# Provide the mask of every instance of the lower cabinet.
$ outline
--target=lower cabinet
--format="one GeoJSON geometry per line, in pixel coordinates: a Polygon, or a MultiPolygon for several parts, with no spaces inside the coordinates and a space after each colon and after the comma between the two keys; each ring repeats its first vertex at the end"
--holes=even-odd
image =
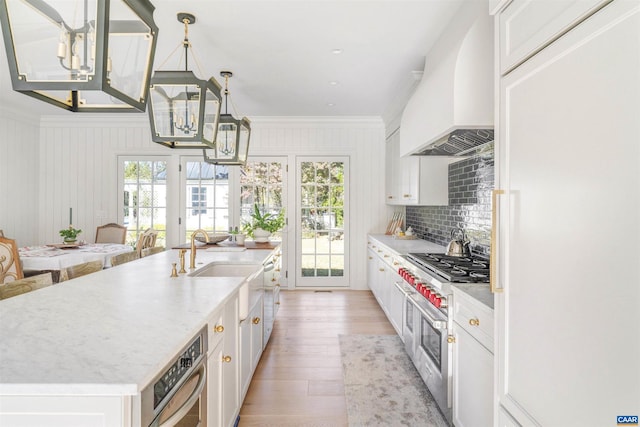
{"type": "Polygon", "coordinates": [[[207,364],[208,371],[207,398],[208,403],[207,410],[207,423],[209,427],[216,427],[221,426],[226,427],[233,426],[240,410],[240,386],[238,350],[239,333],[238,322],[238,297],[236,293],[233,298],[229,300],[222,311],[218,311],[210,318],[209,327],[209,348],[207,364]]]}
{"type": "Polygon", "coordinates": [[[241,387],[241,401],[245,397],[254,373],[262,353],[263,345],[263,323],[262,319],[263,313],[263,300],[261,296],[250,310],[248,317],[240,322],[240,365],[241,387]]]}
{"type": "Polygon", "coordinates": [[[455,341],[453,350],[453,423],[457,427],[493,426],[493,378],[494,374],[493,335],[493,314],[492,310],[460,291],[454,290],[453,334],[455,341]]]}

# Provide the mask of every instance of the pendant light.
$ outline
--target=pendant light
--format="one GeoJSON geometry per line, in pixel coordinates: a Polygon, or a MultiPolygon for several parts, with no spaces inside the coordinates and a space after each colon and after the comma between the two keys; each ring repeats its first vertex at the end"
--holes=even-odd
{"type": "Polygon", "coordinates": [[[13,90],[73,112],[139,112],[145,110],[157,39],[158,29],[153,20],[154,6],[147,0],[0,0],[0,19],[13,90]]]}
{"type": "Polygon", "coordinates": [[[219,74],[225,79],[225,88],[224,92],[225,100],[225,113],[220,115],[220,120],[218,128],[217,136],[214,147],[203,150],[204,158],[205,162],[213,164],[228,165],[245,165],[247,160],[250,135],[250,122],[248,118],[236,119],[228,112],[228,104],[229,96],[228,81],[234,74],[230,71],[223,71],[219,74]]]}
{"type": "Polygon", "coordinates": [[[187,13],[177,13],[178,21],[184,24],[184,38],[182,45],[184,52],[184,71],[156,71],[151,79],[149,111],[152,141],[171,148],[196,148],[201,149],[214,146],[217,132],[221,105],[221,86],[213,77],[208,80],[198,79],[193,72],[188,70],[188,52],[192,48],[188,38],[188,26],[196,22],[195,16],[187,13]]]}

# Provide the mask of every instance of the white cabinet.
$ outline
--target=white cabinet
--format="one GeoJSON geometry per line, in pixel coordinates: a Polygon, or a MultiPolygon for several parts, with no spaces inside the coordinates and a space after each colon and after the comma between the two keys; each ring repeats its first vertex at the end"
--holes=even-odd
{"type": "Polygon", "coordinates": [[[238,293],[228,300],[223,309],[218,310],[210,316],[208,324],[209,334],[207,368],[208,373],[207,382],[207,423],[209,427],[216,427],[221,426],[228,427],[233,426],[240,409],[240,386],[238,349],[239,333],[238,293]]]}
{"type": "MultiPolygon", "coordinates": [[[[640,289],[639,248],[636,237],[640,235],[640,125],[640,2],[614,0],[505,76],[500,82],[500,124],[497,143],[498,179],[495,187],[505,191],[498,198],[497,282],[496,307],[498,335],[496,351],[498,414],[508,412],[518,424],[552,426],[598,426],[614,424],[617,415],[638,414],[640,366],[640,289]]],[[[500,26],[501,39],[508,37],[508,28],[500,26]]],[[[545,7],[551,2],[539,1],[535,7],[545,7]]],[[[528,25],[545,25],[537,20],[528,25]]]]}
{"type": "Polygon", "coordinates": [[[386,203],[390,205],[448,205],[448,166],[450,158],[435,156],[407,156],[399,157],[400,131],[399,130],[387,139],[385,156],[386,172],[385,179],[386,203]]]}
{"type": "Polygon", "coordinates": [[[494,375],[493,336],[494,324],[492,310],[480,303],[469,297],[465,293],[454,288],[453,303],[453,333],[455,340],[453,348],[453,422],[456,427],[493,426],[493,379],[494,375]]]}
{"type": "Polygon", "coordinates": [[[263,323],[262,319],[263,315],[263,299],[261,296],[250,309],[249,316],[240,323],[240,364],[241,386],[241,401],[243,400],[249,387],[254,372],[263,350],[263,323]]]}
{"type": "Polygon", "coordinates": [[[513,0],[499,17],[500,35],[499,51],[500,55],[500,72],[504,74],[550,43],[555,39],[574,26],[595,10],[605,4],[608,0],[557,0],[551,1],[529,0],[513,0]]]}

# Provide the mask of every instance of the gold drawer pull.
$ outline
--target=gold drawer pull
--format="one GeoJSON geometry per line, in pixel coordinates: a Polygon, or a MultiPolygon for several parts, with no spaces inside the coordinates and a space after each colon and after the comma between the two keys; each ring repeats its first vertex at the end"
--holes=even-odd
{"type": "Polygon", "coordinates": [[[254,323],[252,324],[258,325],[260,323],[260,319],[259,317],[255,317],[256,318],[253,318],[252,322],[254,323]]]}
{"type": "Polygon", "coordinates": [[[230,356],[226,355],[228,356],[223,356],[222,360],[223,362],[230,363],[232,359],[231,356],[230,356]]]}
{"type": "Polygon", "coordinates": [[[216,325],[218,326],[215,326],[214,331],[218,333],[222,333],[224,330],[224,326],[220,325],[216,325]]]}
{"type": "Polygon", "coordinates": [[[385,271],[384,268],[379,268],[380,273],[381,272],[384,272],[385,271]]]}
{"type": "Polygon", "coordinates": [[[480,323],[479,319],[473,318],[469,320],[469,324],[472,326],[479,326],[480,324],[480,323]]]}

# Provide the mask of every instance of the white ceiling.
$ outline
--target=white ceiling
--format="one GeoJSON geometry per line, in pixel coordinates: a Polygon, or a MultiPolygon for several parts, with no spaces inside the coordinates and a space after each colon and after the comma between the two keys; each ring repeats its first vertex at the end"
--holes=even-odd
{"type": "MultiPolygon", "coordinates": [[[[423,68],[427,52],[464,2],[479,0],[313,0],[151,0],[155,7],[154,19],[159,28],[158,45],[155,60],[156,67],[168,60],[162,70],[181,69],[180,50],[170,55],[183,39],[184,27],[176,18],[177,12],[189,12],[196,16],[197,22],[189,27],[189,36],[199,68],[190,56],[190,68],[201,78],[214,77],[223,85],[220,70],[231,70],[234,74],[229,86],[237,114],[250,117],[263,116],[380,116],[388,120],[399,113],[423,68]],[[334,49],[341,49],[343,53],[333,54],[334,49]]],[[[0,94],[3,98],[44,114],[72,114],[22,95],[6,93],[10,87],[6,63],[2,63],[0,94]]]]}

